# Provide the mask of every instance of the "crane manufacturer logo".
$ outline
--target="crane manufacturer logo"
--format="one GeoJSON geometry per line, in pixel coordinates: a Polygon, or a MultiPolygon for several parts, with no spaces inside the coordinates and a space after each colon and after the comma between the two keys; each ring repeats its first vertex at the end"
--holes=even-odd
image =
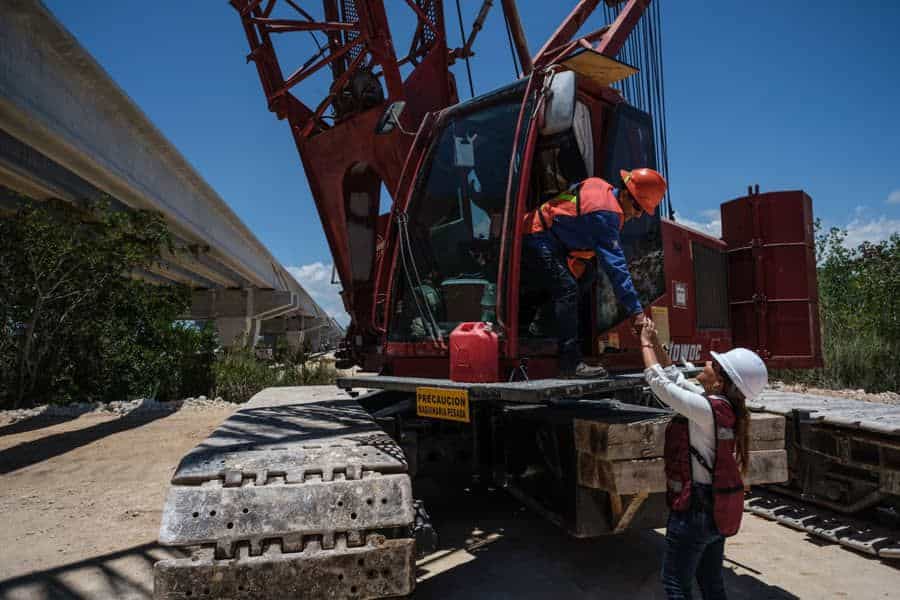
{"type": "Polygon", "coordinates": [[[700,359],[700,354],[702,350],[702,344],[672,344],[669,349],[669,353],[671,361],[696,361],[700,359]]]}

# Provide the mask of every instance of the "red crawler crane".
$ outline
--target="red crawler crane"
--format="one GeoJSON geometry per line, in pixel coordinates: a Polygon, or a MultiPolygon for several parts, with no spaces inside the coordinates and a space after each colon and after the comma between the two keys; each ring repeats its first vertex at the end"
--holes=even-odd
{"type": "MultiPolygon", "coordinates": [[[[205,554],[157,564],[157,598],[246,593],[254,597],[378,597],[411,593],[414,584],[414,556],[428,548],[430,527],[413,495],[420,477],[489,481],[579,537],[661,526],[666,515],[661,453],[666,411],[652,404],[634,370],[640,366],[639,341],[626,324],[608,281],[601,275],[581,313],[583,355],[602,362],[617,375],[597,380],[557,380],[557,343],[541,317],[546,301],[520,263],[521,218],[548,192],[542,173],[561,147],[577,148],[583,172],[619,184],[618,170],[644,166],[665,169],[664,121],[662,117],[658,12],[649,0],[606,1],[607,25],[582,37],[574,37],[601,2],[581,0],[535,56],[530,54],[514,0],[502,0],[503,13],[522,72],[518,81],[460,104],[450,64],[472,54],[472,44],[492,3],[485,0],[469,36],[459,49],[448,48],[442,0],[398,0],[392,8],[409,10],[414,31],[406,56],[398,57],[383,1],[325,0],[319,20],[296,0],[231,0],[240,17],[270,110],[290,125],[332,253],[352,322],[340,356],[345,366],[356,362],[380,376],[339,378],[339,387],[383,390],[360,398],[311,399],[290,387],[263,391],[183,460],[172,481],[163,516],[161,543],[197,547],[205,554]],[[292,72],[284,71],[275,38],[312,34],[318,48],[292,72]],[[475,355],[449,338],[456,328],[489,342],[475,355]],[[328,80],[327,93],[307,104],[298,98],[298,85],[328,80]],[[480,384],[449,379],[458,370],[479,373],[480,384]],[[382,183],[393,198],[390,212],[379,214],[382,183]],[[641,63],[643,73],[616,58],[641,63]]],[[[628,222],[620,237],[637,290],[676,360],[688,364],[738,344],[756,349],[773,366],[810,367],[820,363],[810,197],[801,192],[751,194],[722,205],[722,240],[697,232],[655,213],[628,222]]],[[[782,481],[787,475],[782,439],[766,439],[766,458],[754,482],[782,481]]]]}
{"type": "MultiPolygon", "coordinates": [[[[385,373],[429,377],[448,377],[449,351],[442,339],[461,321],[480,321],[480,303],[493,295],[495,328],[500,332],[500,372],[504,379],[527,358],[532,378],[553,375],[552,345],[522,339],[528,324],[521,322],[517,220],[494,222],[484,253],[495,270],[491,275],[444,254],[460,252],[458,235],[476,239],[471,226],[490,202],[475,200],[457,216],[467,221],[468,234],[434,222],[415,252],[425,252],[416,267],[436,273],[431,301],[404,280],[396,215],[414,219],[422,211],[414,188],[424,182],[423,172],[436,172],[448,155],[426,157],[459,103],[451,63],[469,55],[492,2],[485,2],[464,45],[449,49],[441,0],[404,0],[415,27],[407,55],[398,58],[383,1],[324,0],[321,21],[292,0],[231,0],[238,10],[270,109],[290,125],[333,256],[347,311],[352,318],[344,354],[351,361],[385,373]],[[276,36],[322,33],[328,39],[295,70],[286,76],[276,52],[276,36]],[[313,105],[304,104],[293,91],[328,67],[332,73],[328,92],[313,105]],[[406,103],[396,129],[381,136],[375,127],[389,105],[406,103]],[[382,182],[393,198],[392,214],[378,215],[382,182]],[[431,317],[402,313],[433,302],[431,317]],[[483,283],[464,284],[454,281],[474,272],[483,283]],[[443,332],[423,342],[428,325],[443,332]]],[[[724,240],[713,240],[658,217],[628,225],[623,238],[642,297],[658,317],[665,316],[676,356],[698,361],[714,350],[741,344],[759,349],[773,365],[811,366],[820,361],[815,309],[815,284],[806,222],[811,216],[808,200],[795,193],[798,219],[790,242],[800,245],[762,248],[766,235],[764,214],[757,229],[745,231],[744,208],[723,211],[724,240]],[[786,303],[761,288],[765,273],[747,266],[765,253],[796,253],[796,269],[782,276],[794,282],[786,303]],[[744,269],[730,278],[748,282],[749,288],[706,293],[694,287],[694,253],[680,257],[690,244],[710,251],[698,257],[716,285],[724,286],[728,269],[744,269]],[[756,246],[742,253],[738,245],[755,240],[756,246]]],[[[499,183],[493,209],[512,217],[533,201],[535,148],[545,145],[537,125],[543,83],[551,72],[570,69],[578,74],[577,102],[590,130],[578,146],[591,154],[587,171],[615,181],[617,168],[651,164],[660,151],[652,117],[632,108],[612,84],[634,73],[625,66],[603,58],[618,55],[650,5],[649,0],[607,1],[605,10],[616,17],[607,25],[586,35],[572,39],[601,2],[581,0],[532,59],[529,52],[514,0],[503,0],[503,13],[523,71],[515,93],[520,110],[504,125],[517,133],[503,149],[491,139],[480,143],[515,160],[491,166],[515,177],[499,183]]],[[[585,351],[615,368],[635,367],[638,353],[631,351],[637,341],[625,327],[616,327],[619,315],[601,280],[594,308],[585,320],[585,351]]],[[[753,210],[769,210],[765,197],[739,204],[753,210]]],[[[467,108],[491,102],[492,93],[466,102],[467,108]]],[[[446,188],[445,193],[472,193],[446,188]]]]}

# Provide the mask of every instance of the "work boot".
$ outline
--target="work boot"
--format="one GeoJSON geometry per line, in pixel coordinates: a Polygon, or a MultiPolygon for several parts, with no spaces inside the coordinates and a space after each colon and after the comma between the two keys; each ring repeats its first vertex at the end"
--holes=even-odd
{"type": "Polygon", "coordinates": [[[592,366],[588,365],[581,361],[572,372],[563,373],[559,376],[564,379],[594,379],[608,377],[608,372],[602,365],[592,366]]]}

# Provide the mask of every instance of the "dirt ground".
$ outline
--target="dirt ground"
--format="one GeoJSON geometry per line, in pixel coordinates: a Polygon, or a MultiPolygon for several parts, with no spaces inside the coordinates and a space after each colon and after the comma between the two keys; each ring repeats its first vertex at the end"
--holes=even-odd
{"type": "MultiPolygon", "coordinates": [[[[0,598],[140,599],[152,595],[152,563],[168,554],[155,543],[167,481],[182,454],[211,432],[230,412],[216,408],[164,414],[121,417],[89,414],[67,420],[27,420],[0,427],[0,598]]],[[[662,533],[650,531],[594,540],[573,540],[499,492],[472,494],[461,492],[429,508],[441,537],[440,551],[420,561],[416,598],[663,598],[658,578],[662,533]]],[[[861,556],[835,545],[824,545],[800,533],[747,514],[741,534],[727,543],[726,575],[731,599],[839,598],[866,599],[899,597],[900,567],[861,556]]]]}

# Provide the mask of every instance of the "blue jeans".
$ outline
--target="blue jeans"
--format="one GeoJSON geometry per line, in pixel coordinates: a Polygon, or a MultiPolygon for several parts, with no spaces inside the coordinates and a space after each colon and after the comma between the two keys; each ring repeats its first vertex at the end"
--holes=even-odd
{"type": "Polygon", "coordinates": [[[549,292],[553,302],[553,314],[557,330],[560,372],[563,374],[572,373],[581,360],[579,336],[579,302],[589,289],[596,275],[593,265],[588,266],[584,275],[580,279],[576,279],[569,270],[565,254],[548,239],[536,236],[526,239],[523,250],[525,268],[533,271],[531,278],[533,284],[549,292]]]}
{"type": "Polygon", "coordinates": [[[704,600],[718,600],[726,598],[722,569],[725,538],[717,531],[712,514],[711,487],[695,484],[692,490],[693,501],[691,509],[684,511],[671,511],[667,526],[665,551],[662,569],[662,584],[669,600],[691,600],[693,581],[697,580],[704,600]]]}

